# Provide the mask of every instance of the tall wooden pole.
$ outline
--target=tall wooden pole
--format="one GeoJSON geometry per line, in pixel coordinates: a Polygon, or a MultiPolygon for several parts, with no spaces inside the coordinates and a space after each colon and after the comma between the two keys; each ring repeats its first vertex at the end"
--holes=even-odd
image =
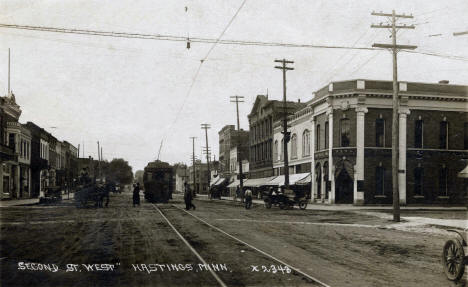
{"type": "Polygon", "coordinates": [[[276,60],[274,61],[282,64],[282,66],[274,66],[278,69],[281,69],[283,73],[283,133],[283,137],[284,171],[285,181],[284,183],[286,188],[289,188],[289,173],[288,158],[288,154],[287,145],[290,139],[290,132],[287,131],[288,128],[287,123],[288,113],[287,113],[286,90],[286,70],[294,70],[294,68],[288,67],[285,65],[289,64],[293,64],[294,62],[283,59],[281,60],[276,60]]]}
{"type": "Polygon", "coordinates": [[[396,25],[396,18],[413,18],[413,15],[397,15],[393,9],[392,14],[384,13],[372,13],[373,16],[379,16],[390,17],[391,21],[391,25],[385,24],[375,25],[371,25],[372,28],[382,28],[391,29],[392,35],[392,44],[373,44],[374,47],[390,49],[392,51],[393,65],[393,97],[392,106],[393,110],[392,117],[392,184],[393,206],[393,221],[400,222],[400,198],[398,182],[398,176],[399,172],[407,172],[404,170],[399,171],[399,98],[397,70],[397,54],[400,49],[415,49],[417,46],[405,45],[397,45],[396,35],[397,29],[414,29],[414,25],[396,25]]]}
{"type": "Polygon", "coordinates": [[[237,137],[237,156],[239,168],[239,182],[240,190],[243,190],[243,173],[242,160],[240,152],[241,144],[242,146],[241,139],[240,127],[239,112],[238,103],[243,101],[244,97],[243,96],[239,96],[235,95],[237,96],[231,96],[231,102],[235,102],[236,103],[237,121],[237,132],[238,130],[237,137]]]}
{"type": "Polygon", "coordinates": [[[206,145],[205,149],[207,164],[208,174],[207,178],[208,193],[210,189],[210,181],[211,177],[210,168],[210,160],[209,151],[208,138],[207,131],[210,127],[210,125],[208,124],[201,124],[201,128],[205,130],[206,145]]]}
{"type": "Polygon", "coordinates": [[[192,140],[193,151],[192,155],[193,171],[193,190],[194,194],[196,190],[196,173],[195,169],[196,165],[195,160],[195,141],[196,137],[190,137],[192,140]]]}

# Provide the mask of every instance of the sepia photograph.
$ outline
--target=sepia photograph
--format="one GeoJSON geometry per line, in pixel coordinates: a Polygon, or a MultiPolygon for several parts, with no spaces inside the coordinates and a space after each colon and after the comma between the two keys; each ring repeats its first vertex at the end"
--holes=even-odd
{"type": "Polygon", "coordinates": [[[6,0],[0,0],[0,286],[77,287],[98,286],[147,287],[155,286],[180,287],[233,286],[285,287],[294,286],[339,287],[355,286],[468,287],[468,9],[467,0],[6,0]]]}

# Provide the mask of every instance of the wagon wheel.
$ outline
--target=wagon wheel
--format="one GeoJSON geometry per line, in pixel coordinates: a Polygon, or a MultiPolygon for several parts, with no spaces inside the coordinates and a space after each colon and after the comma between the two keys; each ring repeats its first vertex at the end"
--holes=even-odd
{"type": "Polygon", "coordinates": [[[285,206],[284,202],[280,202],[279,204],[279,208],[281,209],[285,209],[286,208],[286,204],[285,206]]]}
{"type": "Polygon", "coordinates": [[[301,210],[305,210],[307,206],[307,202],[306,200],[303,200],[299,201],[299,207],[301,210]]]}
{"type": "Polygon", "coordinates": [[[464,256],[465,256],[463,248],[461,244],[458,240],[454,239],[449,239],[445,244],[443,249],[442,258],[442,262],[444,267],[444,271],[448,279],[454,281],[459,280],[463,275],[465,267],[464,264],[464,256]]]}
{"type": "Polygon", "coordinates": [[[268,210],[269,209],[272,207],[272,203],[270,198],[266,198],[264,202],[265,202],[265,206],[268,210]]]}

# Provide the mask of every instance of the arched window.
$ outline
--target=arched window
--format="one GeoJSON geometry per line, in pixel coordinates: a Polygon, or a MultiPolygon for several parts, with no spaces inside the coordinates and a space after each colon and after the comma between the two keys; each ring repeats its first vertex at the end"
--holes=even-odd
{"type": "Polygon", "coordinates": [[[280,150],[281,148],[280,153],[280,160],[283,161],[284,159],[284,139],[281,140],[281,145],[280,150]]]}
{"type": "Polygon", "coordinates": [[[310,134],[309,130],[305,130],[303,133],[302,140],[302,156],[309,156],[310,154],[310,134]]]}
{"type": "Polygon", "coordinates": [[[274,145],[274,150],[273,159],[274,161],[278,161],[279,160],[278,157],[278,142],[279,141],[275,140],[274,145]]]}
{"type": "Polygon", "coordinates": [[[291,158],[297,158],[297,138],[296,134],[293,134],[291,138],[291,158]]]}
{"type": "Polygon", "coordinates": [[[317,151],[320,150],[320,125],[317,125],[316,128],[316,149],[317,151]]]}
{"type": "Polygon", "coordinates": [[[348,147],[350,144],[350,120],[345,118],[340,120],[340,139],[341,147],[348,147]]]}

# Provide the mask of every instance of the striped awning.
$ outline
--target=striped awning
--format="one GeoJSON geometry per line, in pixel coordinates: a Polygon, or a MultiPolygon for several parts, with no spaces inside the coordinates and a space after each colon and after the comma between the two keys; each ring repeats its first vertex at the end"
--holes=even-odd
{"type": "MultiPolygon", "coordinates": [[[[310,173],[300,173],[298,174],[290,174],[289,177],[289,184],[291,185],[295,185],[298,181],[305,180],[309,175],[310,177],[310,173]]],[[[278,176],[269,182],[268,181],[268,185],[279,186],[283,186],[285,183],[285,176],[283,175],[279,175],[281,176],[278,176]]]]}
{"type": "Polygon", "coordinates": [[[468,178],[468,164],[463,170],[458,173],[458,177],[463,178],[468,178]]]}
{"type": "Polygon", "coordinates": [[[272,176],[272,177],[261,178],[251,179],[246,180],[243,184],[246,187],[258,187],[268,185],[270,185],[269,182],[274,179],[276,178],[276,176],[272,176]]]}

